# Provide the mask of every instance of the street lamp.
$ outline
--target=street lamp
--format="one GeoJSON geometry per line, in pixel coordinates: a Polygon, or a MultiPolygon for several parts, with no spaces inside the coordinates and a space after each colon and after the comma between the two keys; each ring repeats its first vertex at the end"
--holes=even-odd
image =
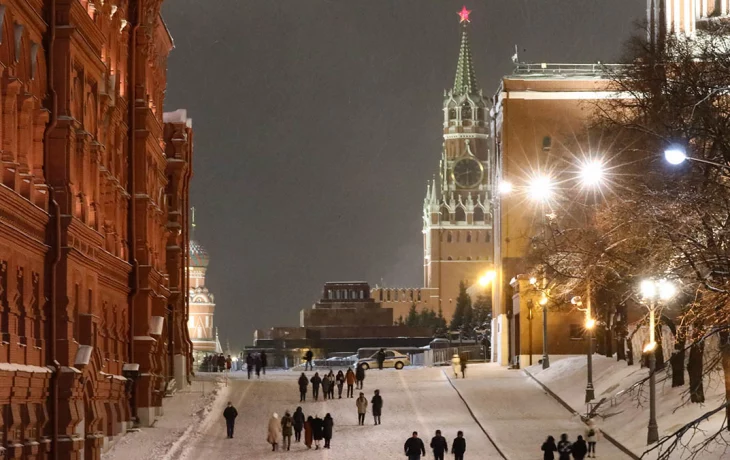
{"type": "Polygon", "coordinates": [[[533,286],[536,289],[542,292],[541,297],[538,303],[542,308],[543,314],[543,347],[542,368],[547,369],[550,367],[548,351],[548,321],[547,306],[548,302],[547,289],[546,290],[547,284],[546,279],[543,272],[541,286],[538,286],[536,277],[531,277],[529,281],[533,286]]]}
{"type": "Polygon", "coordinates": [[[676,293],[676,287],[670,282],[661,278],[661,280],[645,280],[641,282],[640,287],[641,294],[645,303],[648,302],[650,318],[649,333],[649,342],[644,349],[644,352],[649,353],[650,391],[650,416],[647,435],[647,445],[657,442],[659,438],[658,433],[658,426],[656,418],[656,388],[655,373],[656,359],[655,352],[657,345],[655,338],[655,320],[657,308],[660,300],[666,301],[672,298],[676,293]]]}
{"type": "Polygon", "coordinates": [[[586,187],[596,187],[602,184],[605,178],[605,168],[602,161],[593,159],[582,162],[579,172],[579,178],[582,185],[586,187]]]}
{"type": "Polygon", "coordinates": [[[513,189],[513,187],[511,183],[507,181],[500,181],[498,189],[499,193],[505,195],[511,193],[513,189]]]}
{"type": "Polygon", "coordinates": [[[579,310],[584,310],[586,314],[585,324],[585,328],[587,335],[588,342],[587,353],[587,383],[585,393],[585,400],[586,404],[595,399],[595,393],[592,375],[593,333],[596,322],[592,317],[590,302],[590,291],[588,291],[587,301],[587,305],[585,309],[581,308],[584,305],[580,296],[576,296],[571,299],[571,303],[577,306],[579,310]]]}
{"type": "Polygon", "coordinates": [[[532,178],[528,186],[527,191],[530,198],[535,201],[540,202],[544,202],[549,200],[553,192],[554,184],[551,178],[545,175],[540,175],[532,178]]]}
{"type": "Polygon", "coordinates": [[[489,270],[491,271],[486,272],[486,274],[479,278],[478,282],[481,287],[487,287],[496,277],[496,272],[493,270],[489,270]]]}
{"type": "Polygon", "coordinates": [[[688,156],[683,148],[679,147],[672,147],[664,150],[664,157],[667,162],[673,165],[678,165],[683,163],[688,160],[702,163],[717,167],[726,171],[730,170],[730,165],[694,157],[688,156]]]}

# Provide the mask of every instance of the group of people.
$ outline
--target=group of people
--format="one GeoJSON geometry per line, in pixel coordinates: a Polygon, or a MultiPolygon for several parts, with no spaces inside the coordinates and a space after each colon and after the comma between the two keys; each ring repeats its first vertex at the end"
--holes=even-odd
{"type": "MultiPolygon", "coordinates": [[[[414,431],[409,439],[404,443],[404,451],[409,460],[420,460],[421,456],[426,456],[426,451],[425,446],[422,440],[418,437],[418,433],[414,431]]],[[[430,446],[435,460],[444,460],[444,456],[449,452],[448,442],[442,435],[441,430],[436,430],[434,437],[431,439],[430,446]]],[[[455,460],[463,460],[466,450],[466,442],[462,431],[457,431],[457,437],[452,441],[451,451],[454,456],[455,460]]]]}
{"type": "Polygon", "coordinates": [[[302,441],[302,431],[304,434],[304,443],[307,448],[311,449],[313,443],[316,449],[320,449],[321,442],[324,441],[323,448],[330,449],[330,444],[333,434],[334,421],[329,412],[322,419],[318,415],[305,417],[301,407],[297,407],[293,415],[286,411],[284,417],[278,420],[278,414],[274,413],[269,421],[267,441],[272,445],[272,451],[277,451],[279,439],[282,439],[282,449],[290,450],[291,446],[291,438],[294,434],[296,444],[302,441]]]}
{"type": "MultiPolygon", "coordinates": [[[[381,417],[383,404],[383,400],[378,389],[376,389],[370,402],[372,414],[374,419],[374,425],[378,425],[381,424],[381,417]]],[[[356,406],[358,414],[358,425],[364,425],[365,416],[367,413],[368,401],[363,392],[360,392],[359,396],[356,400],[356,406]]]]}
{"type": "Polygon", "coordinates": [[[245,359],[246,368],[248,377],[250,380],[254,371],[255,371],[256,377],[260,379],[261,373],[266,374],[266,370],[268,357],[264,351],[259,352],[261,353],[248,353],[245,359]]]}
{"type": "Polygon", "coordinates": [[[321,387],[324,400],[335,398],[335,388],[337,388],[338,399],[342,399],[342,394],[345,384],[347,385],[346,397],[350,398],[354,397],[354,390],[355,384],[357,389],[362,389],[365,376],[365,368],[358,366],[357,371],[353,372],[352,368],[348,368],[344,374],[341,370],[335,375],[331,368],[329,372],[322,377],[317,372],[309,379],[303,371],[298,380],[300,396],[300,402],[305,402],[306,400],[308,386],[311,382],[312,388],[312,396],[316,402],[319,398],[321,387]]]}
{"type": "Polygon", "coordinates": [[[582,460],[586,458],[596,458],[596,446],[600,433],[599,429],[591,419],[585,431],[585,438],[581,435],[577,436],[577,440],[571,443],[565,433],[560,436],[560,441],[556,443],[553,436],[549,436],[542,446],[542,450],[544,454],[544,460],[555,460],[554,452],[558,452],[558,460],[571,460],[571,456],[573,460],[582,460]]]}
{"type": "Polygon", "coordinates": [[[227,370],[230,371],[232,366],[232,359],[230,355],[226,356],[221,353],[219,354],[210,354],[205,356],[202,361],[201,366],[201,371],[206,372],[223,372],[227,370]]]}

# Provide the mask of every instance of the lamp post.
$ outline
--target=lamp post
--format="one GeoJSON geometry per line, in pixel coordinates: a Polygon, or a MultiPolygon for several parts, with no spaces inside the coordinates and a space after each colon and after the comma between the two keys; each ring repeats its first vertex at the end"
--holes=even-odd
{"type": "Polygon", "coordinates": [[[649,310],[649,342],[644,349],[644,352],[649,353],[650,391],[650,412],[647,436],[647,446],[657,442],[659,438],[658,431],[658,426],[656,418],[656,389],[655,372],[656,360],[655,351],[657,345],[655,339],[655,322],[656,314],[660,300],[669,300],[675,295],[676,291],[674,286],[671,282],[662,279],[657,281],[651,280],[645,280],[641,282],[640,288],[643,299],[649,310]]]}
{"type": "Polygon", "coordinates": [[[582,309],[583,302],[580,296],[576,296],[571,299],[571,303],[577,306],[579,310],[584,310],[586,314],[585,327],[588,342],[587,353],[587,381],[585,393],[585,400],[586,404],[595,399],[595,392],[593,382],[593,377],[592,372],[593,368],[592,364],[593,344],[593,332],[595,325],[595,321],[592,317],[590,299],[590,286],[587,289],[587,299],[586,308],[582,309]]]}

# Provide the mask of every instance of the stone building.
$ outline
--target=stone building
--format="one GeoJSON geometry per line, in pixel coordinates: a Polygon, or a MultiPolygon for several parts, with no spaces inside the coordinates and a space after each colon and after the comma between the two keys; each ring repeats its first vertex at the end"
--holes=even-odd
{"type": "Polygon", "coordinates": [[[183,248],[187,245],[187,196],[191,171],[192,135],[187,120],[163,120],[163,100],[166,83],[166,60],[173,43],[160,15],[161,0],[27,0],[0,1],[0,60],[3,76],[0,80],[1,153],[0,158],[0,314],[0,441],[9,458],[98,459],[105,442],[124,431],[134,417],[148,424],[161,412],[162,398],[171,384],[183,385],[189,374],[190,343],[188,339],[183,248]]]}
{"type": "MultiPolygon", "coordinates": [[[[187,274],[189,289],[189,314],[187,326],[192,343],[194,364],[198,365],[202,362],[202,358],[207,354],[222,352],[214,324],[215,302],[214,296],[208,289],[205,282],[207,269],[210,259],[208,252],[196,241],[191,238],[188,249],[188,263],[187,274]]],[[[196,225],[193,221],[193,230],[196,225]]]]}
{"type": "Polygon", "coordinates": [[[444,92],[442,134],[443,142],[439,167],[433,180],[428,184],[423,206],[423,288],[407,288],[375,289],[372,296],[386,307],[393,308],[395,317],[406,316],[411,305],[415,304],[419,311],[426,308],[436,311],[441,309],[445,318],[450,320],[455,310],[460,281],[472,285],[493,269],[493,223],[492,206],[495,163],[491,153],[489,99],[485,97],[477,82],[469,39],[468,12],[461,19],[460,31],[461,37],[454,86],[444,92]]]}

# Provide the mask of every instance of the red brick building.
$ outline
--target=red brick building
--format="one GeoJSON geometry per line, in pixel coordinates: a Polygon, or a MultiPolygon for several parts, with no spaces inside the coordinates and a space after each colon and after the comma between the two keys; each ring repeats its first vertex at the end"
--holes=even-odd
{"type": "Polygon", "coordinates": [[[186,116],[178,111],[163,119],[163,100],[166,83],[166,60],[173,43],[159,13],[162,0],[0,0],[0,174],[0,399],[0,445],[9,451],[8,459],[97,459],[106,440],[123,432],[134,416],[148,424],[161,412],[162,398],[171,384],[182,385],[189,374],[191,344],[186,329],[186,267],[188,188],[191,172],[192,132],[186,116]]]}

